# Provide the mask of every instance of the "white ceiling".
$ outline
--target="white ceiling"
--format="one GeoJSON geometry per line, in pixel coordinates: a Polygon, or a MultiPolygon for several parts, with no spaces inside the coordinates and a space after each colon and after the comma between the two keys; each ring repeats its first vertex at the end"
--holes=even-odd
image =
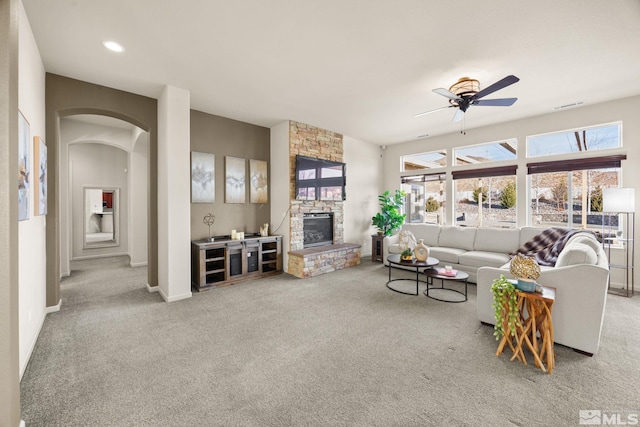
{"type": "Polygon", "coordinates": [[[156,98],[166,84],[189,90],[193,109],[267,127],[293,119],[375,144],[390,144],[415,139],[422,134],[434,135],[458,131],[461,125],[452,123],[453,108],[416,118],[415,114],[447,105],[447,99],[430,91],[436,87],[448,87],[464,76],[480,79],[481,89],[512,73],[522,80],[485,98],[519,97],[512,107],[471,107],[466,116],[466,129],[552,112],[556,106],[582,101],[587,105],[640,94],[640,0],[545,0],[531,1],[497,0],[469,1],[402,0],[196,0],[172,1],[143,0],[23,0],[46,71],[156,98]],[[125,46],[125,53],[115,54],[102,47],[103,40],[114,40],[125,46]]]}

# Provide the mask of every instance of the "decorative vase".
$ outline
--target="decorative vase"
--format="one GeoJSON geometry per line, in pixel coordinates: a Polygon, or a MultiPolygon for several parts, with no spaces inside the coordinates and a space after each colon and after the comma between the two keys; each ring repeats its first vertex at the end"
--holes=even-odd
{"type": "Polygon", "coordinates": [[[423,262],[426,261],[429,256],[430,251],[428,246],[424,245],[423,239],[419,239],[418,243],[417,244],[414,249],[414,254],[416,259],[423,262]]]}

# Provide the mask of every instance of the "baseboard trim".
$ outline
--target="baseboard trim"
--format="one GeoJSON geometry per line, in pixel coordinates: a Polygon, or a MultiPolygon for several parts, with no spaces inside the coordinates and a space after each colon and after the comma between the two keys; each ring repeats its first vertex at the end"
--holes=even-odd
{"type": "Polygon", "coordinates": [[[192,296],[192,292],[185,293],[180,295],[169,297],[164,293],[162,289],[159,289],[158,291],[162,297],[165,301],[165,302],[169,303],[185,299],[191,298],[192,296]]]}
{"type": "Polygon", "coordinates": [[[130,267],[134,268],[136,267],[140,267],[147,266],[148,264],[148,262],[138,262],[136,263],[130,262],[130,267]]]}
{"type": "Polygon", "coordinates": [[[26,424],[24,420],[20,420],[20,422],[19,427],[26,427],[26,424]]]}
{"type": "Polygon", "coordinates": [[[104,258],[122,256],[128,256],[128,253],[124,252],[120,253],[115,253],[96,255],[80,256],[72,258],[71,261],[84,260],[102,258],[104,258]]]}
{"type": "MultiPolygon", "coordinates": [[[[61,298],[57,304],[53,306],[49,306],[45,308],[45,314],[47,314],[57,312],[60,310],[62,302],[61,298]]],[[[44,322],[44,317],[43,320],[44,322]]]]}
{"type": "Polygon", "coordinates": [[[37,332],[33,337],[29,345],[25,359],[22,364],[20,368],[19,376],[19,380],[21,381],[26,370],[27,366],[29,362],[36,344],[45,320],[48,313],[58,311],[60,310],[61,300],[60,300],[57,306],[50,307],[46,307],[42,314],[38,327],[37,332]],[[49,311],[50,308],[54,310],[49,311]]]}
{"type": "Polygon", "coordinates": [[[158,292],[159,292],[159,286],[152,286],[147,283],[146,288],[147,286],[147,291],[151,293],[158,292]]]}

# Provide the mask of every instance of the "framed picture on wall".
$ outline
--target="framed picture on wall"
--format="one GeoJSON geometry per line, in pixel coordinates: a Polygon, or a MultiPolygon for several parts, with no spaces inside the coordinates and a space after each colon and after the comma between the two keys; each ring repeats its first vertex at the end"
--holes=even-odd
{"type": "Polygon", "coordinates": [[[225,158],[225,203],[245,203],[245,195],[246,191],[245,186],[246,162],[244,158],[240,158],[227,156],[225,158]]]}
{"type": "Polygon", "coordinates": [[[267,161],[259,160],[249,159],[250,181],[250,203],[268,203],[268,176],[267,161]]]}
{"type": "Polygon", "coordinates": [[[191,203],[213,203],[215,199],[215,155],[210,153],[191,152],[191,203]]]}
{"type": "Polygon", "coordinates": [[[34,169],[37,173],[37,179],[34,179],[34,194],[35,198],[34,205],[34,215],[47,215],[47,147],[43,139],[38,136],[34,136],[34,169]]]}
{"type": "Polygon", "coordinates": [[[18,149],[18,162],[19,166],[18,187],[18,220],[25,220],[29,219],[30,210],[29,205],[30,177],[30,139],[30,124],[19,110],[18,149]]]}

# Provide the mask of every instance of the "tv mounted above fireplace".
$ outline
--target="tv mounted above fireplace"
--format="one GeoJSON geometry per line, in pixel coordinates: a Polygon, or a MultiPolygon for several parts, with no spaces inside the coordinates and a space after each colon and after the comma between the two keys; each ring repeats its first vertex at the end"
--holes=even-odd
{"type": "Polygon", "coordinates": [[[296,158],[296,200],[327,200],[342,201],[346,200],[345,186],[346,184],[346,165],[345,163],[297,155],[296,158]]]}

